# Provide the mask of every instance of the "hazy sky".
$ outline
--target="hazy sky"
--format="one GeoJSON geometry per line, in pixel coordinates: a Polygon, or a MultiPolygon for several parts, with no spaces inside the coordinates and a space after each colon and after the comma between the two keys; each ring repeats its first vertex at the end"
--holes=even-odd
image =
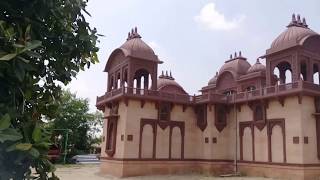
{"type": "Polygon", "coordinates": [[[159,65],[159,73],[163,70],[171,70],[177,82],[190,94],[198,94],[198,90],[205,86],[228,58],[231,53],[242,51],[242,55],[252,64],[256,61],[256,58],[264,54],[265,50],[269,48],[273,40],[283,31],[290,22],[292,13],[298,13],[305,17],[310,28],[320,33],[320,0],[282,0],[270,0],[266,1],[250,0],[196,0],[190,1],[180,0],[90,0],[87,9],[93,17],[87,19],[91,25],[97,28],[99,33],[106,36],[100,39],[99,64],[94,65],[89,69],[79,74],[68,87],[72,92],[76,92],[79,97],[89,98],[91,111],[95,110],[96,97],[105,93],[107,84],[107,74],[102,72],[108,57],[113,50],[124,43],[131,28],[137,26],[142,39],[153,48],[155,52],[165,64],[159,65]]]}

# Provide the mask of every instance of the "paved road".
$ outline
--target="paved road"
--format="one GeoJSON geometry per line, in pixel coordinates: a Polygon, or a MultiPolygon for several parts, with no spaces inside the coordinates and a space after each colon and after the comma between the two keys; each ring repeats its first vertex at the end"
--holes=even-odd
{"type": "Polygon", "coordinates": [[[121,179],[109,176],[104,176],[98,175],[99,169],[99,165],[75,165],[73,166],[57,166],[57,170],[56,173],[61,180],[150,180],[203,180],[273,180],[271,179],[266,178],[248,177],[232,177],[224,178],[216,177],[212,177],[204,175],[191,174],[189,175],[175,175],[155,176],[133,177],[127,178],[123,178],[121,179]]]}

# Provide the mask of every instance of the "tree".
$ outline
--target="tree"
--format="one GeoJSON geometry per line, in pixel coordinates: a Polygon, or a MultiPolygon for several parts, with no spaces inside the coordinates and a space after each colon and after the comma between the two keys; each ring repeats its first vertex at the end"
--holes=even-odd
{"type": "Polygon", "coordinates": [[[50,143],[50,133],[45,129],[42,120],[44,116],[53,116],[54,112],[57,108],[53,103],[59,96],[61,92],[61,88],[58,83],[68,84],[75,75],[86,67],[90,68],[90,64],[98,62],[96,53],[98,49],[96,45],[98,36],[95,29],[92,29],[86,21],[85,17],[87,0],[1,0],[0,3],[0,179],[28,179],[31,175],[31,167],[34,167],[37,173],[36,178],[45,179],[56,179],[54,173],[54,168],[47,158],[47,153],[50,143]]]}
{"type": "Polygon", "coordinates": [[[102,116],[100,112],[90,113],[89,108],[88,99],[77,98],[75,94],[73,94],[68,91],[64,91],[60,99],[56,103],[57,109],[54,116],[54,119],[49,120],[51,129],[69,129],[73,131],[69,135],[68,143],[71,148],[71,152],[68,157],[70,157],[76,154],[89,153],[90,148],[92,144],[96,142],[96,133],[101,130],[102,116]]]}

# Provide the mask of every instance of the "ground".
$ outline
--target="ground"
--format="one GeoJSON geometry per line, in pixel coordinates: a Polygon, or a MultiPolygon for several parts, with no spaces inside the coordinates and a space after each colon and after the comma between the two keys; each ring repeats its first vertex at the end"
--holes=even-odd
{"type": "MultiPolygon", "coordinates": [[[[98,174],[99,172],[99,165],[71,165],[69,166],[57,166],[57,170],[56,173],[61,180],[117,180],[120,178],[117,178],[109,176],[103,176],[98,174]]],[[[120,180],[150,180],[148,179],[157,180],[273,180],[268,178],[258,177],[214,177],[206,175],[193,174],[190,174],[186,175],[174,175],[152,176],[136,177],[124,178],[120,180]]]]}

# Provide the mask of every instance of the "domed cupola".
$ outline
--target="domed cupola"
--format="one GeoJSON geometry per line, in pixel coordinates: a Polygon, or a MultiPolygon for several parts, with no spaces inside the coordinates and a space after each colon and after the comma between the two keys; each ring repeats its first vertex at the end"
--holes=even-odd
{"type": "Polygon", "coordinates": [[[250,67],[247,72],[249,75],[249,73],[260,72],[265,72],[266,70],[266,69],[265,65],[261,64],[259,60],[259,58],[258,58],[255,64],[250,67]]]}
{"type": "Polygon", "coordinates": [[[209,80],[208,85],[215,85],[217,81],[218,77],[218,72],[216,72],[215,76],[209,80]]]}
{"type": "Polygon", "coordinates": [[[152,48],[145,43],[141,38],[137,31],[137,30],[136,26],[135,28],[131,30],[132,31],[128,33],[127,41],[118,49],[121,49],[127,57],[128,56],[148,60],[159,61],[158,57],[155,54],[152,48]]]}
{"type": "Polygon", "coordinates": [[[241,74],[242,75],[246,74],[248,70],[251,66],[247,61],[245,57],[242,56],[241,51],[240,51],[238,56],[236,52],[234,55],[234,57],[233,58],[231,54],[230,57],[230,59],[226,61],[225,62],[225,63],[221,68],[219,71],[219,75],[223,74],[224,72],[228,72],[232,74],[234,78],[238,78],[241,74]]]}
{"type": "Polygon", "coordinates": [[[309,37],[314,35],[318,35],[318,34],[309,28],[304,17],[301,21],[300,15],[297,15],[297,19],[294,13],[292,16],[292,20],[291,21],[287,27],[287,29],[278,36],[272,43],[270,49],[267,50],[267,55],[270,54],[286,49],[299,45],[302,45],[305,39],[309,37]]]}
{"type": "Polygon", "coordinates": [[[159,91],[171,93],[180,94],[187,94],[185,90],[178,84],[172,76],[171,71],[169,76],[167,70],[165,74],[164,74],[163,70],[162,73],[159,77],[158,81],[157,82],[157,88],[159,91]]]}

